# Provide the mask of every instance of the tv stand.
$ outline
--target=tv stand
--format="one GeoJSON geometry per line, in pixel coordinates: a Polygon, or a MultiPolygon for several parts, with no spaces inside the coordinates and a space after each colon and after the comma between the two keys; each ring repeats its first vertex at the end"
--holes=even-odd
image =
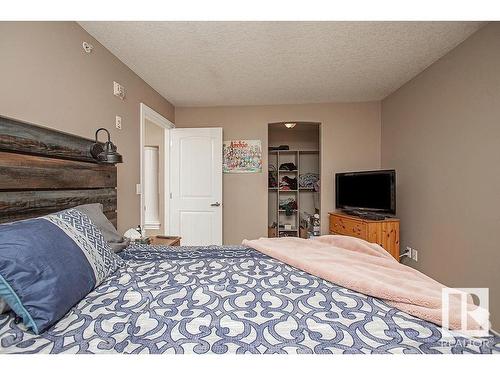
{"type": "Polygon", "coordinates": [[[369,242],[377,243],[392,255],[395,259],[399,261],[399,219],[393,218],[385,218],[375,220],[347,214],[344,212],[329,212],[329,233],[332,234],[346,235],[363,239],[369,242]]]}

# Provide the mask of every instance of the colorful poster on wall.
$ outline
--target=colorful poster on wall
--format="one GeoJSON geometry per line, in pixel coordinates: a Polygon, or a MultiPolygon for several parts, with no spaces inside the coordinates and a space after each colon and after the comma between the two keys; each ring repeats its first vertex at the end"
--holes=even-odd
{"type": "Polygon", "coordinates": [[[223,173],[255,173],[262,172],[262,155],[261,140],[233,140],[231,141],[224,141],[223,146],[223,173]]]}

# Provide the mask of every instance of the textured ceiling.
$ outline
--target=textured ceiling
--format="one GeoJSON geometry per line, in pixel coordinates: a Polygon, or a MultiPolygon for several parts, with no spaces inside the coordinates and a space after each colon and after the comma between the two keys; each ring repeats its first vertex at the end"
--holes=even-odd
{"type": "Polygon", "coordinates": [[[156,90],[176,106],[199,106],[277,104],[365,101],[382,99],[437,60],[484,24],[477,22],[79,22],[85,29],[156,90]]]}

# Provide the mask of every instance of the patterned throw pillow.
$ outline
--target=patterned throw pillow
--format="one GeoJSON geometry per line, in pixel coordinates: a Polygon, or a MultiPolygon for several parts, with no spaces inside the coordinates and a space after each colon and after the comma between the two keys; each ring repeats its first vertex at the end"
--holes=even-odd
{"type": "Polygon", "coordinates": [[[63,317],[70,309],[110,275],[124,264],[123,260],[113,253],[99,230],[86,215],[74,208],[42,217],[0,225],[0,295],[23,321],[25,325],[36,333],[40,333],[63,317]]]}

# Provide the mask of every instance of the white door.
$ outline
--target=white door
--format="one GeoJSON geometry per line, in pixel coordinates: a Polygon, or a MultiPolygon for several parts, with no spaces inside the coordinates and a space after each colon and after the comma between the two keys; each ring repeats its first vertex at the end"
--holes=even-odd
{"type": "Polygon", "coordinates": [[[182,236],[181,244],[185,246],[208,245],[222,245],[222,128],[185,128],[181,129],[171,129],[170,134],[171,140],[170,157],[171,175],[170,179],[171,195],[170,204],[170,234],[182,236]]]}

